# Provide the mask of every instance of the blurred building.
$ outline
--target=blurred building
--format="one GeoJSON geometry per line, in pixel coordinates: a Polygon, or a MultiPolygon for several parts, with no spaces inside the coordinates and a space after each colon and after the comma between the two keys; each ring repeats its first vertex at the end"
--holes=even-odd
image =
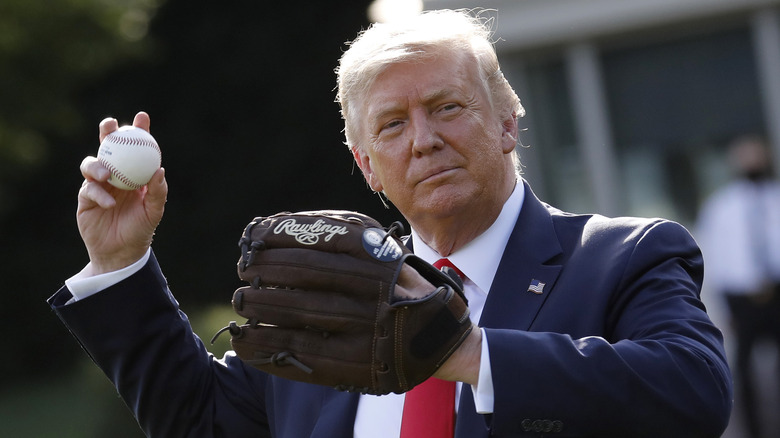
{"type": "Polygon", "coordinates": [[[520,125],[527,128],[520,140],[529,147],[520,151],[526,177],[542,198],[566,210],[578,212],[596,211],[610,215],[664,216],[690,226],[703,199],[729,177],[724,158],[725,145],[735,136],[749,132],[767,135],[776,149],[780,149],[780,0],[424,0],[423,9],[482,7],[499,11],[487,13],[495,17],[497,47],[505,74],[518,92],[528,113],[520,125]]]}

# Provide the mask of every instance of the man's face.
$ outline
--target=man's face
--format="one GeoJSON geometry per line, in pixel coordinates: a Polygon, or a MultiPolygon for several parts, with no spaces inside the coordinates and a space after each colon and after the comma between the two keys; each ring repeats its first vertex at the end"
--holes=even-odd
{"type": "Polygon", "coordinates": [[[517,127],[514,114],[500,115],[491,107],[486,88],[480,78],[475,59],[464,54],[447,51],[433,58],[418,62],[413,61],[390,65],[378,77],[367,93],[360,128],[361,145],[354,150],[355,157],[372,189],[384,193],[413,225],[424,219],[441,219],[460,214],[486,214],[485,209],[500,209],[515,183],[515,173],[511,158],[516,142],[517,127]]]}

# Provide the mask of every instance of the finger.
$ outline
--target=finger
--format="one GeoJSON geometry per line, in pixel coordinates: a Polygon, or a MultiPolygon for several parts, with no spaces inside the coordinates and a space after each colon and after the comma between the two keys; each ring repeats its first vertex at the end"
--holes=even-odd
{"type": "Polygon", "coordinates": [[[407,299],[411,298],[414,299],[422,298],[428,295],[436,289],[434,286],[414,269],[408,265],[403,265],[396,285],[395,292],[396,297],[407,299]]]}
{"type": "Polygon", "coordinates": [[[110,117],[102,120],[99,126],[99,141],[102,142],[105,137],[109,134],[114,131],[118,128],[118,121],[115,119],[110,117]]]}
{"type": "Polygon", "coordinates": [[[116,201],[112,195],[106,191],[103,185],[95,181],[84,180],[78,196],[78,213],[92,208],[96,205],[104,209],[108,209],[112,208],[116,205],[116,201]]]}
{"type": "Polygon", "coordinates": [[[136,114],[134,118],[133,125],[134,126],[141,128],[149,132],[150,130],[150,116],[145,112],[141,111],[136,114]]]}
{"type": "Polygon", "coordinates": [[[92,181],[97,181],[104,182],[109,178],[110,172],[100,163],[96,157],[88,156],[81,162],[80,169],[85,180],[92,181]]]}
{"type": "Polygon", "coordinates": [[[157,214],[161,216],[162,210],[163,209],[167,198],[168,188],[167,182],[165,178],[165,169],[161,167],[155,173],[147,184],[147,192],[145,198],[148,206],[155,209],[157,214]]]}

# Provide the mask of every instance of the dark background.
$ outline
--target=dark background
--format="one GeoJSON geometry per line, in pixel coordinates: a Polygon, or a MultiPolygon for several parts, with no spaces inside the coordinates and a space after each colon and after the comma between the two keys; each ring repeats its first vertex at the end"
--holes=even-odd
{"type": "MultiPolygon", "coordinates": [[[[0,56],[0,277],[3,290],[0,297],[4,357],[0,364],[0,407],[39,403],[31,394],[40,394],[41,402],[52,403],[60,384],[79,381],[94,368],[44,300],[89,261],[75,223],[76,198],[82,179],[78,168],[83,157],[97,153],[98,122],[109,115],[128,125],[139,109],[151,115],[151,130],[161,147],[170,190],[165,214],[152,245],[183,311],[197,314],[212,306],[228,306],[233,291],[241,285],[235,271],[240,233],[252,217],[284,211],[332,208],[360,210],[387,224],[401,217],[392,207],[388,210],[368,188],[343,142],[343,125],[335,99],[337,61],[349,41],[368,25],[366,11],[369,1],[324,1],[272,2],[241,0],[227,2],[170,0],[150,9],[152,16],[146,37],[132,41],[117,34],[116,26],[127,13],[115,4],[109,12],[106,2],[65,0],[52,2],[9,0],[0,10],[0,56]]],[[[116,423],[103,413],[79,418],[79,422],[116,423]]],[[[70,403],[87,396],[70,388],[62,391],[70,403]]],[[[105,429],[94,436],[121,436],[116,430],[105,429]]],[[[120,406],[121,416],[127,412],[115,396],[108,404],[120,406]]],[[[132,425],[128,437],[138,432],[132,425]]]]}

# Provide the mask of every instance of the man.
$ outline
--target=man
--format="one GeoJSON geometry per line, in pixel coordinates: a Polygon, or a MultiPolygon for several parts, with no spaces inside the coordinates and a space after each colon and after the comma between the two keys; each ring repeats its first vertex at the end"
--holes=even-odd
{"type": "MultiPolygon", "coordinates": [[[[501,73],[484,22],[465,12],[443,11],[425,14],[402,25],[376,25],[361,34],[342,58],[339,68],[339,93],[348,144],[370,187],[393,202],[413,227],[409,245],[429,263],[445,256],[462,271],[473,322],[479,326],[434,376],[458,383],[456,437],[515,436],[716,437],[725,429],[731,406],[731,386],[720,333],[708,318],[698,296],[702,273],[699,250],[682,226],[666,221],[567,214],[541,203],[517,173],[516,140],[521,103],[501,73]]],[[[90,264],[49,301],[92,357],[112,380],[150,436],[258,436],[268,429],[274,437],[398,437],[402,435],[405,395],[363,396],[264,375],[229,353],[221,362],[209,356],[179,311],[149,247],[154,229],[161,217],[167,189],[162,169],[153,177],[146,190],[120,194],[105,184],[107,173],[92,157],[81,163],[85,181],[79,196],[79,226],[90,255],[90,264]],[[105,305],[127,309],[113,321],[99,321],[105,305]],[[84,280],[101,284],[82,288],[84,280]]],[[[117,128],[111,118],[100,125],[101,137],[117,128]]],[[[133,124],[149,129],[149,116],[140,112],[133,124]]]]}
{"type": "MultiPolygon", "coordinates": [[[[761,418],[760,391],[754,381],[754,346],[764,338],[768,338],[780,349],[780,226],[780,185],[774,176],[771,155],[763,139],[755,136],[745,136],[734,139],[729,148],[729,163],[734,173],[734,180],[714,193],[704,204],[698,218],[696,233],[710,269],[705,288],[724,300],[730,314],[735,337],[735,371],[739,385],[741,413],[750,438],[773,435],[766,429],[768,422],[761,418]]],[[[780,373],[776,373],[774,378],[767,387],[780,389],[780,373]]]]}

